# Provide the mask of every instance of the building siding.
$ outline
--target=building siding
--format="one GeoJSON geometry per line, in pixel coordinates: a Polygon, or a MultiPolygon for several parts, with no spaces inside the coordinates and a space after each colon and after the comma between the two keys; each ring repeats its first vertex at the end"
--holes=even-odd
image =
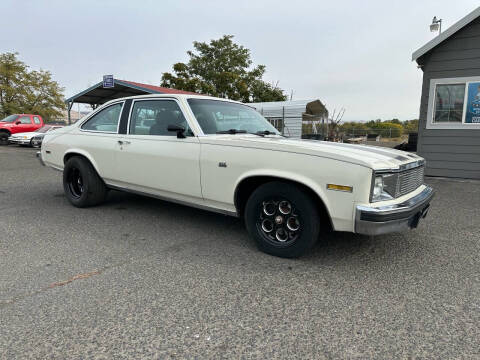
{"type": "Polygon", "coordinates": [[[418,154],[422,156],[427,160],[426,175],[432,176],[455,177],[475,179],[480,179],[480,129],[460,129],[456,130],[434,129],[426,129],[430,81],[432,79],[480,76],[480,19],[478,18],[421,57],[416,61],[422,66],[423,74],[422,92],[419,117],[420,121],[419,127],[418,154]]]}

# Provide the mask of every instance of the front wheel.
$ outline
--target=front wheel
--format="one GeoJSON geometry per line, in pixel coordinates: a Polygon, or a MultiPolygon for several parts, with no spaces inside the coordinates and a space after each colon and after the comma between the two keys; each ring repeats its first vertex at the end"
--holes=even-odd
{"type": "Polygon", "coordinates": [[[85,207],[97,205],[105,201],[107,190],[103,181],[99,176],[89,161],[82,157],[74,156],[67,161],[64,168],[63,177],[63,183],[65,195],[71,204],[77,207],[85,207]]]}
{"type": "Polygon", "coordinates": [[[314,202],[308,194],[293,184],[281,182],[271,182],[260,186],[253,192],[247,202],[245,210],[245,219],[247,230],[256,242],[259,249],[269,254],[280,257],[291,258],[300,256],[310,249],[318,239],[320,228],[320,218],[318,210],[314,202]]]}

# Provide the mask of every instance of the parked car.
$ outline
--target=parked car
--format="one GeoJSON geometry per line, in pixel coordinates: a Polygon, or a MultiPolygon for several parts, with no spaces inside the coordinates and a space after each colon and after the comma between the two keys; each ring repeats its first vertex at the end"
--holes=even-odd
{"type": "Polygon", "coordinates": [[[6,145],[9,143],[8,138],[13,134],[27,132],[32,132],[44,126],[43,118],[39,115],[31,114],[12,114],[1,120],[0,121],[0,145],[6,145]]]}
{"type": "Polygon", "coordinates": [[[64,127],[61,125],[46,125],[32,132],[30,132],[18,133],[11,136],[8,139],[10,143],[15,144],[29,146],[33,146],[33,139],[35,136],[42,135],[47,132],[55,130],[64,127]]]}
{"type": "Polygon", "coordinates": [[[324,229],[374,235],[406,230],[417,226],[421,218],[426,216],[434,190],[423,183],[424,159],[414,154],[384,148],[285,138],[264,118],[252,108],[237,102],[204,96],[172,95],[147,95],[113,100],[105,104],[80,122],[45,135],[41,150],[37,155],[42,163],[63,172],[63,185],[66,197],[73,206],[82,207],[97,205],[105,201],[108,189],[124,190],[244,218],[247,229],[261,250],[280,257],[297,257],[307,252],[317,240],[324,229]],[[144,119],[155,119],[151,123],[144,119]]]}

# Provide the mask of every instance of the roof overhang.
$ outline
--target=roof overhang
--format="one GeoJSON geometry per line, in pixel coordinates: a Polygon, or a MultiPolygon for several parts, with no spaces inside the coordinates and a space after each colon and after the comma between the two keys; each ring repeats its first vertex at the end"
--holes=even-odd
{"type": "Polygon", "coordinates": [[[65,100],[66,103],[80,103],[100,105],[112,100],[125,97],[150,94],[197,94],[191,92],[169,88],[167,88],[145,84],[124,80],[114,79],[114,87],[103,88],[103,81],[100,82],[77,94],[65,100]]]}
{"type": "Polygon", "coordinates": [[[114,87],[110,88],[103,88],[103,82],[100,82],[81,92],[65,100],[66,104],[70,102],[92,104],[103,104],[113,99],[131,96],[139,95],[161,93],[150,89],[144,89],[116,79],[114,81],[114,87]]]}
{"type": "Polygon", "coordinates": [[[433,39],[414,52],[412,55],[412,61],[415,61],[422,56],[444,41],[467,25],[478,17],[480,16],[480,7],[477,8],[470,13],[433,39]]]}

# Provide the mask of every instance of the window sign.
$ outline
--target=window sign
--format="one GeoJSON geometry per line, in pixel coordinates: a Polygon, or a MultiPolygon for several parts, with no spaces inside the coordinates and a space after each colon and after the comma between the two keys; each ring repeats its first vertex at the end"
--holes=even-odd
{"type": "Polygon", "coordinates": [[[113,75],[104,75],[103,78],[103,88],[113,88],[114,86],[114,80],[113,75]]]}
{"type": "Polygon", "coordinates": [[[468,85],[467,104],[465,114],[465,118],[464,122],[469,124],[476,123],[480,123],[480,82],[469,82],[468,85]]]}

